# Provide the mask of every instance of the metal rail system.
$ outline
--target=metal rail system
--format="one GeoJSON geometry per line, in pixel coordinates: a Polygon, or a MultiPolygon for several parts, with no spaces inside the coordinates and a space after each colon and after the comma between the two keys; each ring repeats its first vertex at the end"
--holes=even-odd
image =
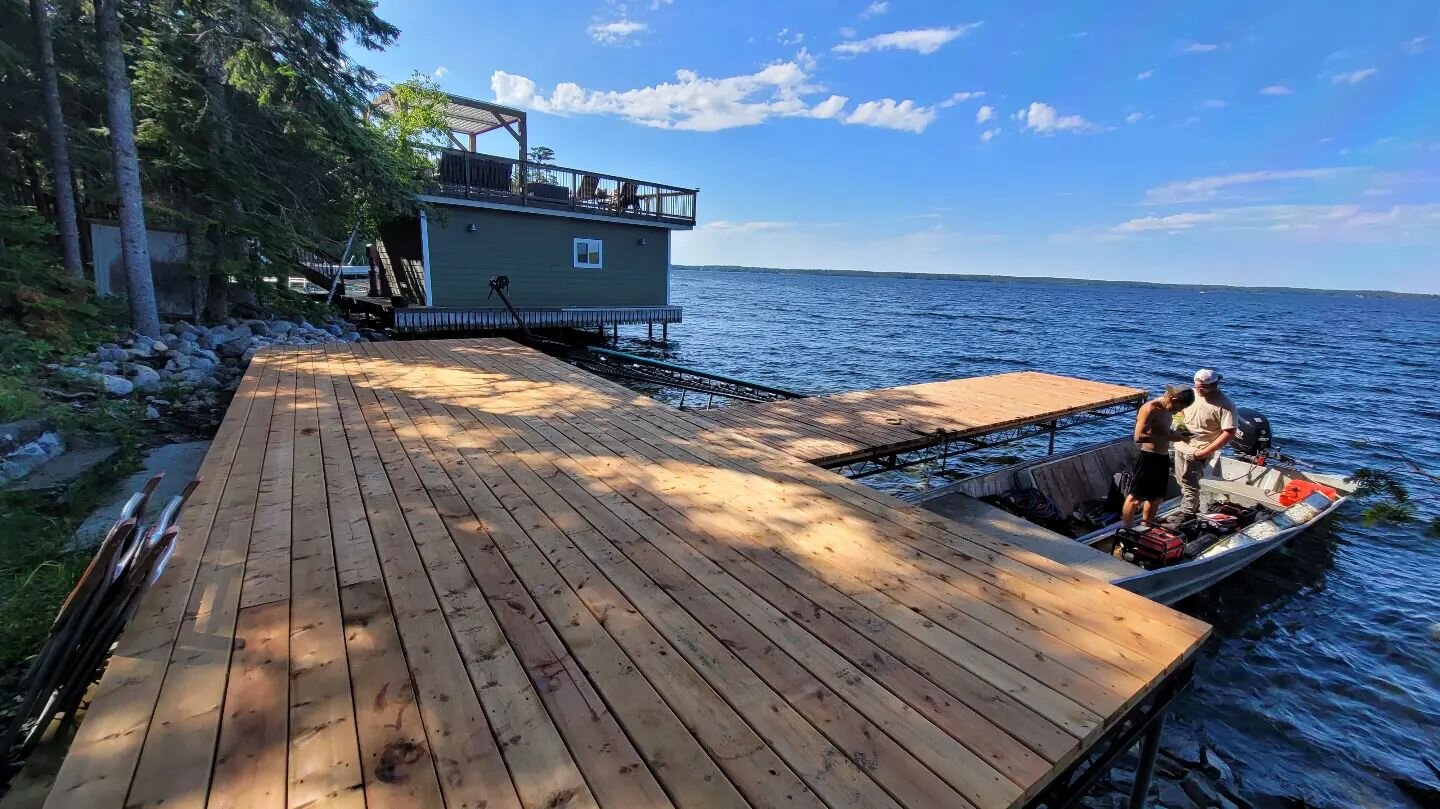
{"type": "Polygon", "coordinates": [[[1173,704],[1183,693],[1193,679],[1194,660],[1168,675],[1149,695],[1125,713],[1094,746],[1088,754],[1072,764],[1043,791],[1026,804],[1027,809],[1066,809],[1076,805],[1111,768],[1116,760],[1140,742],[1139,760],[1131,793],[1126,805],[1130,809],[1142,809],[1146,804],[1166,715],[1173,704]]]}
{"type": "Polygon", "coordinates": [[[963,437],[944,430],[931,434],[925,443],[896,450],[877,450],[874,454],[861,458],[850,458],[821,465],[854,480],[932,462],[942,462],[949,458],[979,450],[992,448],[1047,434],[1050,438],[1048,454],[1054,454],[1054,435],[1061,430],[1098,422],[1120,415],[1132,413],[1139,407],[1137,401],[1125,401],[1046,421],[1026,423],[984,434],[963,437]]]}
{"type": "Polygon", "coordinates": [[[572,354],[566,357],[568,361],[588,371],[605,377],[680,389],[682,393],[680,407],[684,407],[685,391],[707,394],[712,405],[715,397],[751,402],[764,402],[800,398],[804,398],[805,394],[737,379],[640,356],[598,347],[590,347],[585,351],[572,354]]]}

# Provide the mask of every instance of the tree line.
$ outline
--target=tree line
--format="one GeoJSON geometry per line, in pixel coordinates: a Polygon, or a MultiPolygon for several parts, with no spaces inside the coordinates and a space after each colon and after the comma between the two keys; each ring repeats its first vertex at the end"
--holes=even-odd
{"type": "Polygon", "coordinates": [[[235,286],[255,286],[264,275],[289,276],[276,264],[305,250],[331,251],[352,232],[372,229],[380,220],[413,211],[429,163],[425,147],[442,132],[444,96],[432,82],[418,76],[392,88],[385,110],[371,104],[381,89],[376,75],[349,57],[346,49],[383,49],[396,39],[399,30],[379,17],[371,0],[324,0],[312,4],[271,0],[0,0],[0,314],[26,325],[43,324],[86,297],[79,222],[93,218],[118,222],[131,327],[151,335],[159,330],[146,227],[180,231],[186,236],[195,310],[214,320],[224,316],[235,286]]]}

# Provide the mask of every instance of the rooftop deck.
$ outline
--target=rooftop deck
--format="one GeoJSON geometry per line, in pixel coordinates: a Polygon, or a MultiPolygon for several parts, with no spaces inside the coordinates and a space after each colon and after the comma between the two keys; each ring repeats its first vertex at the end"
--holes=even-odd
{"type": "Polygon", "coordinates": [[[791,456],[830,468],[882,456],[1027,426],[1048,426],[1082,414],[1130,410],[1145,400],[1145,391],[1076,378],[1033,372],[1018,372],[913,385],[751,404],[740,404],[704,411],[705,417],[724,427],[724,434],[741,436],[771,446],[791,456]]]}
{"type": "Polygon", "coordinates": [[[699,191],[588,170],[576,169],[446,148],[439,153],[433,190],[437,198],[470,201],[476,204],[528,208],[539,212],[561,213],[637,222],[675,228],[692,228],[696,221],[696,198],[699,191]]]}
{"type": "Polygon", "coordinates": [[[1195,653],[1209,627],[1010,544],[1004,534],[933,515],[739,435],[711,440],[719,428],[506,340],[454,340],[268,349],[255,357],[206,459],[203,483],[182,518],[179,549],[121,640],[52,791],[47,807],[483,806],[492,809],[583,807],[1010,807],[1032,800],[1195,653]]]}

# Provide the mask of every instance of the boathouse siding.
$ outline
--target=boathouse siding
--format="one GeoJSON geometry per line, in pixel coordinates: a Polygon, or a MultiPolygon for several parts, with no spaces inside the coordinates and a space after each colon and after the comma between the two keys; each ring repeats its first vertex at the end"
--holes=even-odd
{"type": "Polygon", "coordinates": [[[425,222],[431,307],[499,307],[500,302],[490,296],[489,279],[497,275],[508,275],[510,299],[516,307],[629,307],[656,306],[668,303],[669,248],[670,230],[636,223],[453,205],[435,205],[425,222]],[[576,267],[576,239],[598,239],[602,247],[600,267],[576,267]]]}

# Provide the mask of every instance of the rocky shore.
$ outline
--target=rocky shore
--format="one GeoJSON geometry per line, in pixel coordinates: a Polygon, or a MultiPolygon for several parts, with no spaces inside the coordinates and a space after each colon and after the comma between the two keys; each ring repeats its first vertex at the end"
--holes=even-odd
{"type": "MultiPolygon", "coordinates": [[[[65,403],[82,415],[113,401],[137,408],[141,419],[164,425],[162,443],[211,435],[252,357],[266,346],[285,345],[299,346],[387,339],[382,333],[358,330],[343,319],[314,324],[304,319],[231,319],[210,327],[181,321],[166,325],[160,338],[137,335],[101,345],[93,351],[62,364],[50,364],[36,385],[48,400],[65,403]]],[[[65,437],[49,419],[37,418],[0,425],[0,488],[58,488],[113,455],[113,442],[85,435],[65,437]]]]}
{"type": "MultiPolygon", "coordinates": [[[[1153,809],[1259,809],[1278,805],[1274,802],[1255,802],[1245,797],[1240,780],[1229,763],[1213,748],[1167,733],[1157,757],[1150,788],[1148,808],[1153,809]]],[[[1139,760],[1137,747],[1126,754],[1080,803],[1087,809],[1121,809],[1127,807],[1139,760]]],[[[1300,807],[1306,805],[1302,802],[1288,805],[1300,807]]]]}
{"type": "Polygon", "coordinates": [[[380,336],[373,333],[362,334],[351,324],[339,319],[318,326],[303,319],[238,320],[233,318],[211,328],[182,321],[167,325],[161,338],[138,336],[116,343],[104,344],[75,364],[54,369],[63,377],[89,386],[111,397],[145,396],[147,418],[159,418],[167,409],[192,413],[212,413],[229,399],[254,354],[264,347],[276,345],[295,346],[366,341],[380,336]]]}

